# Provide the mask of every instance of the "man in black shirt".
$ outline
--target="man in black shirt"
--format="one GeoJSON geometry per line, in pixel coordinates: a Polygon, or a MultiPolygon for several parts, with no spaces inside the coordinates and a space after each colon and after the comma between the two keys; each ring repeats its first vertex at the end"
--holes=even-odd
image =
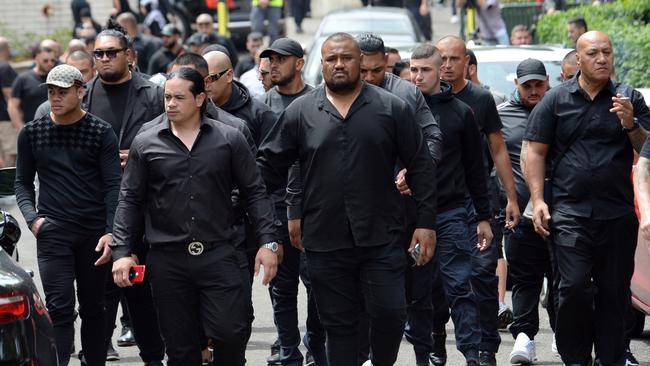
{"type": "Polygon", "coordinates": [[[133,13],[127,12],[119,15],[116,19],[117,23],[125,30],[132,41],[137,55],[131,55],[135,58],[137,57],[137,63],[134,67],[138,66],[136,71],[142,72],[146,72],[148,68],[149,62],[153,55],[162,44],[162,41],[158,38],[145,35],[139,31],[137,19],[133,13]]]}
{"type": "MultiPolygon", "coordinates": [[[[414,346],[417,365],[429,365],[429,355],[433,352],[432,285],[434,275],[441,276],[455,326],[457,348],[464,354],[468,365],[478,365],[481,334],[479,320],[479,308],[469,282],[471,271],[472,250],[475,245],[469,232],[469,218],[466,208],[466,196],[470,195],[478,216],[479,243],[486,247],[492,238],[490,223],[490,207],[487,188],[487,176],[482,164],[481,137],[470,107],[455,98],[451,92],[451,84],[440,80],[439,72],[442,61],[439,51],[433,45],[421,45],[413,51],[410,62],[411,80],[423,93],[429,106],[439,121],[444,138],[443,154],[436,171],[438,197],[437,202],[437,246],[434,260],[425,266],[415,268],[412,279],[411,299],[406,333],[407,338],[414,346]]],[[[401,175],[398,179],[398,186],[403,194],[409,194],[407,185],[401,175]]]]}
{"type": "Polygon", "coordinates": [[[204,117],[206,97],[202,75],[190,68],[181,68],[170,75],[165,85],[166,121],[144,131],[134,139],[125,173],[116,214],[115,226],[113,278],[120,287],[130,286],[129,271],[136,262],[133,257],[133,243],[140,241],[136,234],[144,231],[150,247],[147,264],[161,331],[167,346],[168,366],[201,365],[202,324],[206,336],[212,340],[216,355],[215,365],[244,366],[248,324],[242,278],[232,237],[234,216],[230,194],[235,185],[246,199],[249,216],[254,223],[260,248],[256,258],[256,270],[264,266],[263,284],[267,284],[275,276],[277,261],[273,210],[249,147],[241,133],[216,121],[204,117]]]}
{"type": "Polygon", "coordinates": [[[235,77],[240,78],[247,71],[253,69],[256,65],[255,59],[259,49],[263,46],[264,43],[263,34],[258,32],[252,32],[247,35],[246,48],[249,54],[238,62],[235,68],[235,77]]]}
{"type": "MultiPolygon", "coordinates": [[[[510,355],[511,364],[530,364],[536,359],[534,338],[539,330],[539,320],[538,307],[540,294],[545,276],[553,280],[549,243],[536,233],[530,219],[522,216],[522,219],[514,231],[504,233],[505,249],[509,267],[509,278],[512,284],[512,301],[514,313],[513,322],[508,329],[516,340],[510,355]]],[[[524,134],[528,123],[528,117],[533,109],[542,99],[549,88],[548,77],[544,64],[540,60],[528,59],[521,62],[516,69],[515,90],[510,101],[499,106],[498,110],[503,126],[502,131],[512,164],[518,199],[518,205],[522,210],[527,206],[530,195],[520,162],[524,134]]],[[[555,329],[555,317],[552,281],[548,287],[549,300],[546,307],[552,329],[555,329]]]]}
{"type": "Polygon", "coordinates": [[[109,124],[82,110],[80,104],[84,91],[82,74],[70,65],[60,65],[53,69],[46,79],[48,98],[52,106],[51,114],[26,124],[19,136],[16,187],[17,201],[25,220],[37,239],[37,254],[48,310],[54,326],[59,363],[66,366],[70,358],[70,350],[74,340],[74,322],[75,316],[74,283],[76,279],[82,326],[81,338],[85,357],[89,365],[105,365],[106,347],[102,336],[104,327],[104,284],[110,267],[107,264],[111,256],[109,244],[112,239],[112,228],[120,180],[120,173],[117,140],[109,124]],[[35,197],[34,178],[37,173],[40,181],[38,208],[35,197]]]}
{"type": "Polygon", "coordinates": [[[630,87],[610,80],[614,70],[612,45],[608,36],[600,32],[587,32],[578,39],[576,57],[581,70],[576,77],[549,91],[531,113],[525,135],[528,145],[524,169],[531,195],[535,231],[544,236],[553,235],[560,282],[556,327],[556,338],[558,350],[565,365],[590,364],[592,345],[601,364],[611,365],[625,362],[625,315],[630,304],[630,282],[633,271],[638,224],[634,209],[634,193],[630,176],[635,150],[640,151],[647,134],[639,125],[650,129],[650,113],[641,94],[630,87]],[[547,156],[551,163],[550,182],[544,181],[547,156]],[[545,188],[553,191],[549,203],[544,193],[545,188]]]}
{"type": "MultiPolygon", "coordinates": [[[[493,97],[489,91],[465,79],[469,60],[463,40],[454,36],[446,36],[436,44],[442,55],[441,79],[452,83],[452,91],[458,99],[470,106],[473,110],[476,121],[484,137],[484,149],[489,150],[489,154],[483,154],[487,158],[493,158],[485,162],[487,174],[491,173],[493,161],[499,178],[506,190],[507,202],[505,209],[505,229],[512,229],[518,224],[520,215],[511,164],[501,132],[501,124],[493,97]]],[[[479,302],[482,334],[481,347],[481,365],[493,366],[496,362],[495,355],[501,342],[498,330],[498,320],[499,308],[496,270],[502,238],[502,224],[493,220],[492,231],[494,235],[493,245],[482,251],[475,249],[473,253],[471,284],[479,302]]],[[[498,193],[495,176],[489,181],[490,195],[493,199],[498,193]]],[[[498,215],[501,207],[492,207],[493,214],[498,215]]],[[[468,211],[472,217],[474,209],[468,203],[468,211]]]]}
{"type": "MultiPolygon", "coordinates": [[[[144,79],[136,72],[129,71],[128,60],[132,51],[127,48],[128,42],[126,35],[117,29],[111,28],[100,33],[96,39],[93,55],[95,59],[98,76],[87,85],[88,91],[84,99],[85,109],[110,123],[118,139],[119,151],[122,168],[127,164],[129,148],[135,136],[144,123],[151,120],[163,112],[162,89],[144,79]]],[[[134,329],[135,339],[141,351],[140,355],[144,362],[160,362],[164,357],[164,345],[157,329],[157,324],[147,277],[145,282],[123,291],[117,288],[111,281],[107,281],[107,291],[106,338],[109,343],[113,332],[119,299],[123,294],[128,304],[130,319],[134,329]]],[[[140,245],[138,255],[143,261],[146,256],[146,248],[140,245]]]]}
{"type": "Polygon", "coordinates": [[[54,51],[39,46],[34,53],[34,58],[35,64],[33,68],[19,75],[13,82],[12,87],[11,96],[8,101],[8,111],[15,129],[21,129],[24,125],[24,123],[32,120],[35,112],[39,105],[48,99],[46,89],[39,86],[46,81],[47,74],[54,67],[57,60],[54,51]]]}
{"type": "Polygon", "coordinates": [[[183,50],[182,46],[179,42],[181,35],[180,31],[172,24],[166,24],[161,31],[161,36],[163,43],[163,47],[157,50],[152,56],[148,63],[147,74],[152,75],[159,73],[166,73],[169,65],[183,50]]]}
{"type": "Polygon", "coordinates": [[[215,32],[213,17],[209,14],[205,13],[199,15],[196,19],[197,31],[194,35],[204,34],[208,40],[208,44],[218,44],[226,47],[233,67],[237,66],[238,62],[239,62],[237,50],[232,40],[219,34],[220,33],[215,32]]]}
{"type": "MultiPolygon", "coordinates": [[[[292,241],[292,245],[285,246],[283,261],[279,267],[278,274],[274,280],[271,293],[273,301],[275,322],[277,327],[280,352],[266,359],[269,364],[293,365],[298,362],[302,364],[302,355],[298,349],[300,334],[297,324],[298,317],[297,306],[298,285],[300,277],[307,290],[308,300],[308,313],[306,323],[306,332],[303,340],[309,352],[307,358],[312,357],[317,365],[328,365],[325,349],[325,334],[319,319],[314,298],[312,294],[304,256],[300,249],[300,238],[291,238],[286,231],[282,230],[284,243],[292,241]]],[[[303,49],[299,43],[289,38],[279,38],[268,48],[261,53],[260,57],[269,59],[271,80],[273,86],[264,96],[264,102],[279,116],[296,99],[312,90],[312,87],[304,83],[301,72],[304,65],[303,49]]],[[[289,187],[280,187],[278,195],[273,195],[276,199],[276,211],[278,219],[282,221],[282,227],[287,229],[287,206],[284,193],[286,188],[288,199],[292,199],[290,188],[292,182],[296,182],[299,174],[299,167],[295,166],[289,174],[289,187]]]]}
{"type": "Polygon", "coordinates": [[[18,131],[12,124],[7,107],[7,102],[11,96],[11,87],[17,76],[16,72],[9,63],[11,55],[9,41],[0,36],[0,166],[14,166],[17,152],[16,146],[18,131]]]}
{"type": "Polygon", "coordinates": [[[358,324],[362,301],[370,318],[372,361],[375,365],[392,365],[396,360],[405,320],[405,293],[404,288],[406,260],[402,246],[405,230],[399,194],[394,184],[394,168],[398,157],[407,168],[406,178],[413,190],[418,209],[418,221],[411,241],[410,252],[419,243],[418,265],[424,265],[431,259],[435,242],[435,168],[420,129],[414,121],[413,113],[401,99],[379,88],[362,82],[360,75],[361,52],[355,39],[349,34],[337,33],[325,40],[321,50],[325,84],[299,98],[287,108],[260,148],[258,162],[270,192],[286,183],[288,170],[298,158],[304,190],[302,205],[303,244],[320,317],[327,334],[329,364],[339,366],[358,365],[358,324]]]}

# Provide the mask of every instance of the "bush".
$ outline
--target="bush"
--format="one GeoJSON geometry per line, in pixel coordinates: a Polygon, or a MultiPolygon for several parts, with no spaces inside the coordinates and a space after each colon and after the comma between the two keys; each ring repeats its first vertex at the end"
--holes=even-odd
{"type": "Polygon", "coordinates": [[[27,60],[32,58],[31,50],[30,47],[35,44],[45,39],[52,39],[57,41],[61,46],[62,50],[65,50],[72,37],[70,28],[61,28],[48,35],[41,35],[31,32],[22,33],[9,30],[4,25],[0,23],[0,35],[1,35],[9,40],[12,51],[15,52],[15,61],[27,60]]]}
{"type": "Polygon", "coordinates": [[[584,17],[588,25],[589,30],[598,30],[608,34],[613,44],[615,52],[615,67],[618,80],[634,87],[650,87],[650,38],[650,0],[620,0],[620,1],[597,6],[586,5],[573,8],[567,11],[544,17],[537,22],[537,36],[541,43],[562,44],[570,46],[566,28],[566,24],[570,19],[580,16],[584,17]]]}

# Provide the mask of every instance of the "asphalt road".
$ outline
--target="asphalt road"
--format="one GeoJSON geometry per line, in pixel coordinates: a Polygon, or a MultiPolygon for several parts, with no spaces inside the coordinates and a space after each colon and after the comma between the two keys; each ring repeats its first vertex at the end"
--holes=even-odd
{"type": "MultiPolygon", "coordinates": [[[[252,336],[248,346],[246,355],[249,365],[256,366],[266,366],[265,358],[269,355],[269,346],[274,341],[276,334],[272,316],[272,309],[267,290],[262,284],[260,280],[256,279],[253,286],[253,299],[255,310],[255,319],[252,336]]],[[[20,263],[24,268],[34,270],[36,283],[41,288],[36,259],[35,240],[33,236],[25,226],[21,216],[14,202],[10,200],[1,200],[0,207],[7,209],[18,218],[23,226],[23,236],[19,244],[20,263]]],[[[540,307],[541,329],[536,339],[538,360],[535,364],[544,365],[562,365],[561,360],[551,352],[552,332],[549,326],[545,310],[540,307]]],[[[435,8],[434,13],[434,38],[438,39],[445,35],[452,34],[457,34],[459,26],[449,23],[449,9],[443,9],[435,8]]],[[[650,366],[650,333],[647,326],[644,338],[632,341],[632,350],[642,365],[650,366]]],[[[303,25],[305,34],[295,34],[291,20],[288,24],[288,35],[296,39],[306,47],[309,43],[312,35],[319,23],[319,19],[306,19],[303,25]]],[[[107,363],[109,365],[143,365],[138,356],[137,347],[117,348],[120,355],[120,360],[107,363]]],[[[448,366],[465,365],[461,354],[455,350],[455,341],[453,335],[453,326],[450,321],[447,330],[448,336],[447,340],[448,366]]],[[[512,336],[507,332],[503,332],[501,348],[497,356],[498,364],[509,365],[509,353],[514,343],[512,336]]],[[[403,339],[396,365],[403,366],[416,364],[412,348],[407,341],[403,339]]],[[[306,317],[306,304],[304,290],[301,286],[298,302],[300,322],[303,326],[300,331],[304,331],[304,322],[306,317]]],[[[76,349],[80,349],[79,332],[79,320],[76,325],[77,330],[76,349]]],[[[119,325],[114,335],[114,345],[120,330],[119,325]]],[[[80,365],[74,357],[70,365],[80,365]]],[[[507,301],[510,305],[509,293],[507,301]]],[[[650,320],[645,323],[650,324],[650,320]]]]}

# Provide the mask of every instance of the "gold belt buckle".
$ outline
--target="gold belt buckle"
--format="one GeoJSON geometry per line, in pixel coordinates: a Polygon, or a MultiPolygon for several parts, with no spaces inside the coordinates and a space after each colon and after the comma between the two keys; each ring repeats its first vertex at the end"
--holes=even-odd
{"type": "Polygon", "coordinates": [[[200,242],[196,241],[191,243],[188,246],[188,253],[194,256],[197,256],[202,254],[204,250],[204,245],[200,242]]]}

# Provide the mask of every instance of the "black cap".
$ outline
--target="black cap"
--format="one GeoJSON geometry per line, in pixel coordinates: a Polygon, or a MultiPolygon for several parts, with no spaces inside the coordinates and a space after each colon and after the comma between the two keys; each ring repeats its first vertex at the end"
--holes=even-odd
{"type": "Polygon", "coordinates": [[[272,43],[270,47],[266,49],[260,54],[260,58],[268,58],[272,53],[276,53],[281,55],[288,56],[292,55],[301,58],[305,55],[302,46],[296,41],[289,38],[279,38],[272,43]]]}
{"type": "Polygon", "coordinates": [[[175,34],[181,35],[180,34],[182,33],[180,31],[175,25],[171,24],[167,24],[162,28],[161,35],[166,36],[171,36],[175,34]]]}
{"type": "Polygon", "coordinates": [[[466,50],[466,55],[470,56],[469,57],[469,65],[477,65],[477,59],[473,51],[469,49],[466,50]]]}
{"type": "Polygon", "coordinates": [[[197,45],[210,44],[210,40],[208,36],[205,34],[197,32],[190,36],[185,43],[185,44],[190,45],[197,45]]]}
{"type": "Polygon", "coordinates": [[[522,84],[530,80],[547,80],[547,73],[544,65],[541,61],[534,59],[530,58],[523,61],[518,65],[516,70],[518,83],[522,84]]]}

